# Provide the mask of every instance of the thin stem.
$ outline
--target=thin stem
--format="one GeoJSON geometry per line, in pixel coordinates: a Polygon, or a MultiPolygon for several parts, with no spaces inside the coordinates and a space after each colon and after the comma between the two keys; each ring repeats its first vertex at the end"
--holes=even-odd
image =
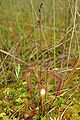
{"type": "Polygon", "coordinates": [[[55,28],[56,28],[55,23],[55,0],[53,0],[53,24],[54,28],[53,33],[53,42],[54,46],[53,51],[54,49],[54,56],[53,54],[54,58],[54,68],[56,68],[56,47],[55,49],[56,43],[56,36],[55,31],[56,33],[55,28]]]}

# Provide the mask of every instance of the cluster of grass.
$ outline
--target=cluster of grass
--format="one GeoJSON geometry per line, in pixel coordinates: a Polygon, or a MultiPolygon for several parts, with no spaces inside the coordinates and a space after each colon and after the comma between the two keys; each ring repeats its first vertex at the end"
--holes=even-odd
{"type": "Polygon", "coordinates": [[[79,20],[80,16],[79,9],[79,0],[73,0],[69,1],[61,0],[56,1],[56,0],[27,0],[29,1],[23,0],[9,0],[7,3],[7,0],[1,1],[0,2],[0,120],[80,120],[80,77],[79,73],[80,69],[80,37],[79,33],[80,29],[79,27],[80,25],[79,20]]]}

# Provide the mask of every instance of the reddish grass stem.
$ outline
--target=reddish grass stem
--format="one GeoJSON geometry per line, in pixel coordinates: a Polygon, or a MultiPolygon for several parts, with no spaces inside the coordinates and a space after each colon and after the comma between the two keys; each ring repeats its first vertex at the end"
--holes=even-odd
{"type": "Polygon", "coordinates": [[[68,78],[63,87],[64,90],[69,83],[72,77],[76,70],[76,69],[78,66],[80,62],[80,59],[78,59],[71,72],[68,78]]]}

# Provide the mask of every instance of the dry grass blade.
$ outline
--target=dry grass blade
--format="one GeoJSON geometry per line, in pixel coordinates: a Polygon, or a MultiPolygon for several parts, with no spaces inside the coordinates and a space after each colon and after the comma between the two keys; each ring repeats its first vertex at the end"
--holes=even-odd
{"type": "Polygon", "coordinates": [[[63,117],[66,111],[70,108],[73,103],[74,102],[71,102],[62,113],[60,119],[58,120],[62,120],[63,117]]]}
{"type": "Polygon", "coordinates": [[[1,52],[9,56],[10,56],[15,59],[22,63],[27,64],[26,62],[25,62],[13,55],[8,52],[1,49],[0,48],[0,52],[1,52]]]}

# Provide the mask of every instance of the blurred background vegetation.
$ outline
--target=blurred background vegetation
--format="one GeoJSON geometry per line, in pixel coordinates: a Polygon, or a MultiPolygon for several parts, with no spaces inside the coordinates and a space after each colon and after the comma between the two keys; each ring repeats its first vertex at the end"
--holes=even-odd
{"type": "MultiPolygon", "coordinates": [[[[1,101],[1,111],[6,111],[7,107],[5,107],[6,110],[3,110],[3,106],[7,106],[2,104],[9,104],[8,105],[8,109],[10,108],[10,104],[9,101],[7,103],[5,102],[6,101],[2,102],[4,97],[5,100],[9,97],[9,100],[12,100],[12,104],[13,108],[15,108],[11,114],[10,110],[9,116],[15,116],[14,114],[17,109],[21,108],[22,102],[26,101],[21,97],[26,96],[28,100],[29,98],[29,103],[30,107],[31,107],[31,103],[35,103],[32,101],[34,97],[36,102],[37,100],[36,95],[38,90],[35,87],[38,83],[35,77],[34,76],[38,76],[38,69],[53,70],[57,71],[61,71],[61,74],[64,79],[67,79],[69,75],[68,71],[71,71],[77,60],[78,59],[80,59],[80,0],[0,0],[0,83],[1,93],[0,93],[2,97],[0,103],[1,101]],[[30,93],[25,94],[27,93],[25,82],[24,82],[30,74],[29,72],[28,74],[29,67],[32,67],[34,74],[36,74],[31,78],[34,91],[33,90],[34,95],[30,96],[30,93]],[[20,82],[15,84],[15,79],[17,81],[22,81],[20,82]],[[12,83],[9,87],[7,83],[8,82],[12,83]],[[8,95],[7,97],[6,94],[5,90],[6,90],[8,95]],[[14,96],[17,98],[13,100],[14,96]],[[18,103],[16,102],[19,97],[18,103]],[[17,88],[17,92],[15,94],[15,92],[17,88]],[[12,82],[13,82],[14,80],[14,85],[12,82]],[[13,88],[13,90],[10,89],[13,88]]],[[[80,115],[79,109],[80,103],[78,103],[78,102],[80,95],[79,93],[80,89],[80,87],[78,91],[74,86],[80,83],[79,80],[80,78],[79,71],[77,71],[73,79],[70,83],[69,88],[73,87],[72,88],[70,93],[70,91],[66,94],[64,98],[58,98],[57,102],[55,101],[52,106],[53,107],[59,105],[64,105],[62,106],[58,106],[61,108],[54,113],[50,113],[49,117],[54,114],[56,120],[60,120],[56,119],[59,118],[57,114],[59,111],[59,117],[60,115],[60,109],[62,113],[65,107],[66,110],[66,108],[73,99],[77,104],[70,109],[65,116],[63,120],[65,120],[69,118],[71,120],[78,120],[80,119],[80,115]],[[77,94],[72,97],[74,93],[74,91],[77,91],[77,94]],[[71,97],[71,101],[68,101],[67,97],[71,97]],[[73,111],[75,107],[75,113],[74,115],[73,111]],[[65,101],[67,101],[65,106],[65,101]]],[[[40,89],[44,86],[48,85],[44,82],[48,80],[48,84],[49,83],[48,87],[50,92],[53,91],[54,85],[53,81],[50,85],[50,83],[53,78],[52,78],[48,74],[46,78],[43,72],[42,77],[43,83],[40,83],[40,89]]],[[[46,101],[51,99],[52,100],[54,96],[53,93],[48,93],[48,97],[46,101]]],[[[30,108],[28,113],[29,115],[30,109],[34,111],[35,108],[34,108],[30,108]]],[[[26,108],[24,108],[22,113],[25,113],[26,108]]],[[[46,106],[46,111],[45,113],[49,112],[46,106]]],[[[46,120],[45,118],[41,120],[46,120]]],[[[21,115],[21,111],[19,111],[20,113],[21,115]]],[[[33,107],[37,106],[33,104],[35,106],[33,107]]],[[[71,104],[72,105],[73,101],[71,104]]],[[[37,120],[39,119],[34,119],[37,120]]]]}
{"type": "MultiPolygon", "coordinates": [[[[79,46],[80,42],[79,41],[80,37],[79,33],[80,29],[79,19],[80,17],[79,10],[80,12],[79,5],[80,0],[77,0],[77,4],[75,0],[61,0],[55,1],[55,6],[53,6],[54,2],[54,0],[28,0],[29,1],[23,0],[5,0],[1,0],[0,3],[0,49],[4,50],[26,62],[26,63],[31,65],[34,63],[40,63],[41,58],[43,62],[43,66],[48,65],[51,69],[51,63],[54,67],[54,40],[54,29],[55,31],[55,45],[56,67],[63,67],[70,66],[67,64],[73,65],[78,57],[79,57],[79,46]],[[41,31],[38,24],[39,14],[41,14],[41,31]],[[41,9],[41,13],[39,13],[40,3],[44,3],[41,9]],[[54,17],[55,19],[55,27],[54,24],[54,17]],[[54,8],[55,10],[55,17],[54,14],[54,8]],[[75,15],[76,13],[76,17],[75,19],[75,15]],[[69,56],[69,61],[68,59],[69,56]]],[[[14,60],[9,56],[8,56],[5,61],[6,64],[12,64],[14,60]]],[[[0,57],[1,61],[4,61],[4,57],[5,57],[4,53],[0,53],[0,57]]]]}

